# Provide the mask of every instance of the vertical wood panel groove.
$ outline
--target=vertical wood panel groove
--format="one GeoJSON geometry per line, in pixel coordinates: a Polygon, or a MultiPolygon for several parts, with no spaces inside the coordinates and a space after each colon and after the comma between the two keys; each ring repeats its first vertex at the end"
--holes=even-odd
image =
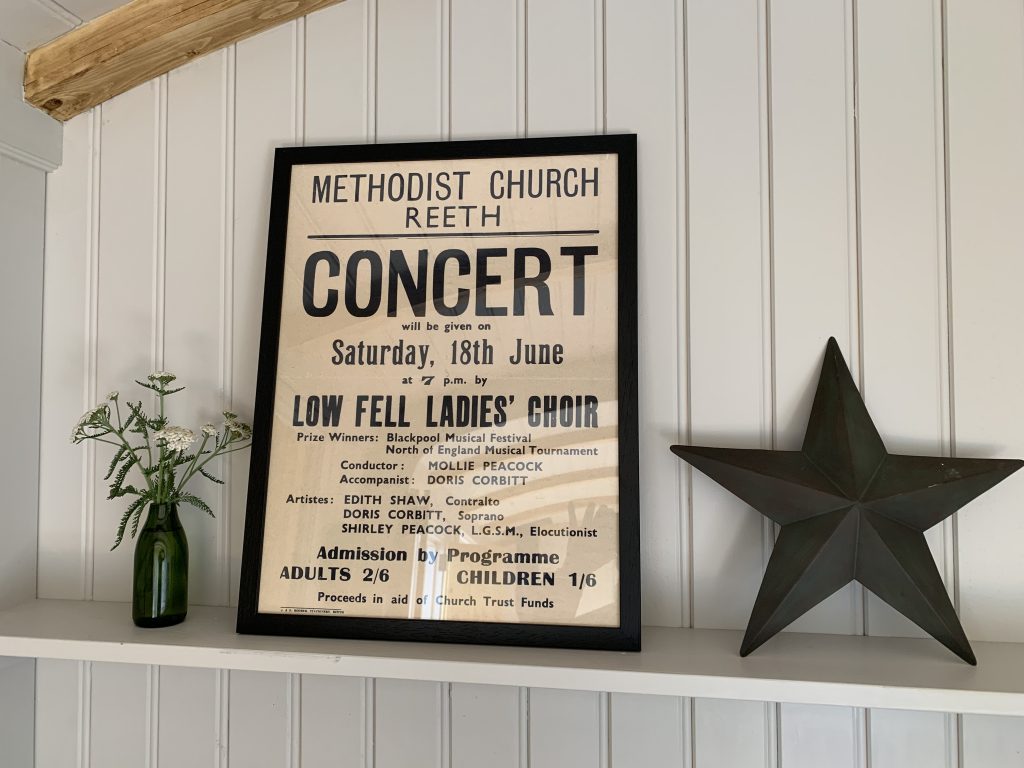
{"type": "Polygon", "coordinates": [[[776,702],[766,702],[765,707],[765,768],[778,768],[781,764],[780,704],[776,702]]]}
{"type": "Polygon", "coordinates": [[[152,282],[152,316],[151,320],[152,336],[151,359],[152,370],[163,370],[165,366],[165,331],[167,215],[168,92],[169,86],[169,76],[165,74],[156,79],[154,93],[156,118],[154,126],[154,176],[155,182],[153,223],[153,254],[154,264],[152,282]]]}
{"type": "Polygon", "coordinates": [[[682,740],[682,768],[696,768],[697,764],[696,749],[696,732],[694,698],[684,696],[681,700],[680,713],[680,728],[682,740]]]}
{"type": "MultiPolygon", "coordinates": [[[[774,158],[772,120],[772,81],[771,0],[764,0],[758,3],[758,60],[759,68],[758,89],[760,198],[761,212],[762,320],[762,384],[763,390],[761,436],[762,449],[777,449],[776,347],[775,342],[775,259],[773,185],[774,158]]],[[[778,768],[781,762],[780,704],[767,701],[764,705],[764,768],[778,768]]],[[[762,570],[766,570],[779,528],[770,518],[761,516],[762,570]]]]}
{"type": "Polygon", "coordinates": [[[856,753],[854,757],[854,763],[861,768],[870,768],[871,762],[871,729],[870,710],[863,708],[852,709],[854,721],[854,730],[858,737],[854,742],[856,753]]]}
{"type": "Polygon", "coordinates": [[[438,135],[441,140],[450,141],[452,137],[452,101],[451,97],[452,81],[452,9],[451,0],[438,0],[439,4],[438,46],[439,50],[438,64],[439,100],[440,104],[438,128],[438,135]]]}
{"type": "Polygon", "coordinates": [[[610,696],[606,691],[598,694],[598,729],[599,751],[599,768],[609,768],[611,764],[611,741],[612,737],[611,726],[611,707],[610,696]]]}
{"type": "Polygon", "coordinates": [[[528,97],[527,84],[528,62],[527,54],[528,38],[527,27],[528,0],[516,0],[516,61],[517,85],[516,96],[517,100],[516,109],[516,137],[525,138],[528,134],[528,97]]]}
{"type": "Polygon", "coordinates": [[[518,689],[519,699],[519,717],[518,721],[519,733],[519,768],[530,768],[530,731],[529,727],[530,711],[530,689],[526,687],[521,687],[518,689]]]}
{"type": "Polygon", "coordinates": [[[215,751],[213,757],[214,768],[228,768],[229,762],[229,723],[230,671],[225,669],[217,670],[215,684],[216,711],[215,734],[215,751]]]}
{"type": "MultiPolygon", "coordinates": [[[[759,90],[759,125],[761,213],[762,314],[762,366],[763,388],[761,444],[763,448],[776,449],[775,324],[775,296],[773,179],[771,48],[770,0],[763,0],[758,6],[759,90]]],[[[762,516],[762,568],[766,568],[777,533],[777,527],[771,519],[762,516]]]]}
{"type": "Polygon", "coordinates": [[[160,677],[161,667],[154,665],[147,665],[146,739],[147,745],[146,764],[147,768],[159,768],[160,708],[160,677]]]}
{"type": "MultiPolygon", "coordinates": [[[[846,44],[847,126],[848,244],[850,302],[851,356],[855,358],[860,391],[865,394],[863,279],[863,260],[862,256],[859,98],[859,66],[857,0],[845,0],[846,44]]],[[[865,708],[853,708],[856,756],[853,761],[862,768],[869,768],[871,749],[870,714],[865,708]]],[[[869,604],[865,589],[858,583],[854,588],[860,634],[869,634],[869,604]]]]}
{"type": "MultiPolygon", "coordinates": [[[[945,406],[940,416],[944,447],[950,456],[956,456],[956,439],[952,271],[950,173],[948,48],[947,20],[948,16],[947,0],[935,0],[933,7],[935,79],[936,87],[935,102],[937,106],[936,124],[941,138],[936,160],[940,171],[936,176],[942,186],[937,202],[942,229],[936,241],[939,246],[940,302],[940,320],[946,343],[940,346],[940,361],[946,371],[939,384],[945,406]]],[[[942,523],[944,558],[944,577],[956,611],[960,612],[959,548],[957,537],[957,517],[956,512],[942,523]]],[[[947,766],[958,768],[964,764],[963,739],[963,716],[958,713],[945,715],[947,743],[947,766]]]]}
{"type": "Polygon", "coordinates": [[[364,768],[374,768],[376,763],[375,754],[376,710],[375,680],[371,678],[364,679],[362,710],[363,714],[363,748],[364,768]]]}
{"type": "Polygon", "coordinates": [[[594,64],[595,74],[594,83],[595,95],[594,102],[595,110],[594,127],[595,133],[603,134],[607,132],[607,90],[606,86],[607,74],[607,46],[606,23],[607,11],[606,0],[594,0],[594,64]]]}
{"type": "Polygon", "coordinates": [[[78,673],[79,677],[78,686],[79,696],[78,707],[77,762],[78,768],[90,768],[91,762],[91,753],[90,736],[91,726],[92,662],[83,661],[78,663],[78,673]]]}
{"type": "Polygon", "coordinates": [[[366,37],[367,41],[366,50],[366,140],[371,143],[377,143],[377,114],[378,104],[377,59],[378,25],[377,0],[366,0],[366,37]]]}
{"type": "Polygon", "coordinates": [[[294,83],[294,142],[300,146],[305,144],[306,85],[306,17],[300,17],[293,22],[294,83]]]}
{"type": "MultiPolygon", "coordinates": [[[[856,0],[844,0],[845,37],[844,44],[844,59],[846,75],[846,124],[847,240],[849,307],[849,334],[848,347],[852,372],[861,392],[865,393],[864,353],[862,344],[863,334],[863,318],[861,288],[860,219],[859,196],[859,158],[857,112],[857,90],[858,84],[856,38],[856,0]]],[[[864,589],[859,583],[854,583],[850,594],[854,604],[854,634],[867,634],[868,605],[864,589]]]]}
{"type": "Polygon", "coordinates": [[[438,684],[438,704],[440,716],[439,721],[439,744],[438,765],[444,768],[452,768],[452,738],[452,684],[447,682],[438,684]]]}
{"type": "MultiPolygon", "coordinates": [[[[953,294],[953,282],[951,214],[950,152],[949,133],[948,9],[947,0],[939,0],[939,20],[941,83],[942,171],[943,193],[942,202],[943,231],[941,241],[943,249],[942,260],[945,277],[945,298],[948,374],[946,380],[948,399],[948,436],[950,456],[957,456],[957,441],[955,395],[955,374],[953,294]]],[[[949,520],[950,546],[952,553],[952,592],[955,609],[960,610],[959,546],[957,525],[958,517],[955,513],[949,520]]]]}
{"type": "MultiPolygon", "coordinates": [[[[235,92],[235,71],[236,49],[234,44],[223,52],[223,91],[221,172],[222,202],[220,320],[220,367],[219,380],[222,410],[235,410],[233,399],[233,331],[234,237],[235,92]]],[[[231,461],[224,461],[222,465],[224,483],[220,488],[221,506],[222,512],[218,521],[219,552],[221,565],[220,574],[223,604],[230,605],[232,601],[231,588],[231,536],[230,511],[233,507],[231,491],[232,484],[231,461]]]]}
{"type": "Polygon", "coordinates": [[[300,768],[302,764],[301,742],[302,732],[302,674],[289,673],[286,677],[287,690],[286,699],[289,711],[289,718],[287,724],[288,752],[287,751],[288,768],[300,768]]]}
{"type": "MultiPolygon", "coordinates": [[[[102,140],[102,106],[97,106],[90,114],[90,148],[88,208],[88,241],[86,251],[88,282],[86,306],[87,314],[85,326],[86,370],[83,411],[93,406],[97,400],[98,356],[98,302],[100,215],[100,183],[102,140]]],[[[95,576],[94,562],[95,540],[95,505],[96,445],[91,442],[85,447],[84,502],[85,519],[82,534],[83,598],[89,600],[93,599],[95,576]]]]}
{"type": "MultiPolygon", "coordinates": [[[[687,40],[687,0],[674,0],[675,108],[675,154],[676,230],[675,277],[678,297],[676,314],[677,334],[679,345],[676,374],[680,389],[677,410],[677,438],[686,443],[691,443],[692,411],[689,330],[690,325],[689,272],[690,235],[689,231],[688,120],[687,80],[688,76],[687,40]]],[[[677,566],[677,581],[680,587],[680,613],[682,626],[692,627],[694,623],[694,576],[692,472],[688,465],[684,468],[677,462],[675,472],[680,495],[679,525],[676,534],[679,545],[679,560],[677,566]]]]}

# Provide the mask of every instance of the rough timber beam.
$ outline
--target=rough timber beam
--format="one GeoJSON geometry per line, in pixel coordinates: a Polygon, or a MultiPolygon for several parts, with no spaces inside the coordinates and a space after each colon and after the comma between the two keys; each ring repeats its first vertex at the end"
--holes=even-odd
{"type": "Polygon", "coordinates": [[[196,58],[293,19],[337,3],[342,0],[134,0],[31,51],[27,56],[24,82],[25,100],[63,122],[100,103],[196,58]]]}

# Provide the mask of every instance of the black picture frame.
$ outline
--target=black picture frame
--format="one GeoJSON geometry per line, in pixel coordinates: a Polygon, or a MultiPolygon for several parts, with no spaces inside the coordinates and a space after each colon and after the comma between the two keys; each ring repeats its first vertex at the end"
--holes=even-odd
{"type": "Polygon", "coordinates": [[[640,651],[640,543],[637,393],[637,258],[636,135],[630,134],[540,138],[277,148],[274,161],[254,424],[236,629],[238,633],[361,639],[509,645],[628,651],[640,651]],[[617,154],[618,280],[617,290],[619,549],[619,627],[576,626],[417,619],[393,619],[264,613],[258,611],[279,342],[290,186],[293,166],[331,163],[607,154],[617,154]]]}

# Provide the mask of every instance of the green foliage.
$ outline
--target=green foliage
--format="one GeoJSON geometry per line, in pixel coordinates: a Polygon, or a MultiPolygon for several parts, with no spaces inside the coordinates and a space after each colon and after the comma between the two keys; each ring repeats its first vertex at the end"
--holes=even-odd
{"type": "Polygon", "coordinates": [[[215,517],[212,509],[199,497],[187,492],[183,492],[180,497],[180,500],[205,512],[211,517],[215,517]]]}
{"type": "Polygon", "coordinates": [[[223,411],[224,422],[219,426],[204,424],[198,434],[183,427],[172,425],[164,412],[165,398],[185,389],[170,386],[177,377],[167,372],[157,372],[148,376],[147,381],[135,380],[138,385],[155,394],[158,406],[156,416],[149,417],[140,401],[124,401],[127,416],[122,420],[121,403],[117,392],[110,393],[107,400],[84,414],[72,432],[72,442],[77,444],[89,439],[116,447],[103,480],[110,481],[109,499],[132,498],[119,523],[112,549],[120,545],[129,527],[132,538],[136,535],[143,512],[148,505],[185,503],[214,517],[214,512],[206,502],[185,487],[197,474],[217,484],[224,484],[206,468],[215,457],[250,447],[252,431],[250,426],[238,420],[237,415],[229,411],[223,411]],[[127,481],[134,467],[145,484],[140,487],[127,481]]]}
{"type": "Polygon", "coordinates": [[[223,485],[224,481],[214,476],[204,469],[200,468],[199,473],[204,477],[213,482],[217,484],[223,485]]]}

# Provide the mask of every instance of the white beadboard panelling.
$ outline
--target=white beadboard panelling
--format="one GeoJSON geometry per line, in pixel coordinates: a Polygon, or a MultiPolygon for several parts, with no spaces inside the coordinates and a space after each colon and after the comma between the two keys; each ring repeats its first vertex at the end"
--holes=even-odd
{"type": "MultiPolygon", "coordinates": [[[[876,0],[858,2],[859,78],[859,147],[865,401],[890,452],[941,455],[949,452],[948,340],[946,316],[945,232],[941,90],[941,40],[935,33],[942,23],[934,0],[916,0],[895,6],[876,0]]],[[[869,596],[868,626],[872,634],[918,636],[922,632],[874,596],[869,596]]],[[[945,536],[952,536],[951,525],[935,527],[927,536],[941,572],[953,573],[945,564],[945,536]]]]}
{"type": "MultiPolygon", "coordinates": [[[[969,3],[953,0],[947,7],[950,231],[956,444],[958,456],[1024,456],[1024,397],[1024,363],[1019,353],[1024,314],[1019,287],[1024,279],[1024,263],[1018,256],[1024,248],[1024,158],[1024,68],[1024,5],[1008,2],[969,3]]],[[[1024,614],[1019,610],[1024,578],[1019,542],[1024,534],[1024,518],[1019,514],[1019,499],[1024,489],[1024,474],[1017,474],[968,506],[958,517],[960,594],[963,619],[969,638],[1024,641],[1024,614]]]]}
{"type": "Polygon", "coordinates": [[[229,676],[230,700],[228,755],[230,768],[280,768],[289,764],[291,750],[289,709],[287,703],[289,676],[284,674],[232,671],[229,676]]]}
{"type": "Polygon", "coordinates": [[[309,17],[305,25],[305,131],[307,144],[360,143],[365,139],[368,78],[370,68],[367,28],[372,0],[348,0],[340,4],[323,10],[309,17]]]}
{"type": "Polygon", "coordinates": [[[39,543],[38,596],[48,598],[85,598],[85,560],[91,552],[83,545],[86,534],[83,501],[87,448],[69,444],[70,429],[91,404],[86,397],[91,326],[88,320],[91,282],[93,206],[99,204],[92,194],[93,178],[98,169],[94,161],[92,137],[98,126],[97,110],[74,118],[64,126],[65,162],[47,178],[46,252],[44,263],[45,300],[43,306],[42,399],[46,404],[40,426],[39,543]]]}
{"type": "Polygon", "coordinates": [[[780,708],[781,733],[779,743],[779,764],[788,768],[820,768],[827,765],[831,768],[860,768],[863,764],[857,710],[844,707],[816,706],[784,704],[780,708]]]}
{"type": "MultiPolygon", "coordinates": [[[[1020,437],[1024,416],[1021,394],[1024,377],[1018,330],[1024,322],[1019,287],[1024,274],[1018,255],[1024,246],[1024,227],[1020,214],[1024,200],[1024,74],[1024,6],[996,1],[973,3],[954,0],[946,5],[949,214],[955,413],[955,449],[959,456],[1024,456],[1024,442],[1020,437]]],[[[960,611],[969,638],[1024,641],[1024,620],[1019,609],[1023,580],[1019,542],[1024,531],[1018,507],[1024,479],[1018,473],[966,508],[957,516],[960,611]]],[[[963,768],[1020,764],[1024,745],[1024,727],[1019,719],[964,717],[962,729],[963,768]]]]}
{"type": "Polygon", "coordinates": [[[689,623],[685,572],[689,557],[686,523],[680,492],[680,463],[666,448],[684,432],[680,410],[681,386],[679,365],[658,365],[669,348],[685,355],[679,327],[681,275],[684,265],[677,214],[681,214],[680,181],[677,160],[681,149],[677,88],[681,75],[676,68],[676,9],[670,0],[651,3],[645,13],[636,13],[635,4],[619,0],[607,3],[605,75],[608,131],[638,133],[638,206],[639,364],[642,371],[660,368],[658,376],[642,376],[639,383],[640,446],[643,613],[645,623],[680,627],[689,623]],[[646,50],[642,57],[635,54],[639,48],[646,50]]]}
{"type": "Polygon", "coordinates": [[[943,768],[956,765],[956,752],[949,749],[949,745],[944,737],[947,725],[953,716],[939,713],[916,712],[875,709],[870,711],[870,768],[943,768]]]}
{"type": "MultiPolygon", "coordinates": [[[[770,5],[771,191],[773,278],[775,436],[780,450],[800,448],[827,337],[836,336],[856,379],[860,369],[853,113],[854,64],[852,2],[819,3],[814,0],[774,0],[770,5]]],[[[864,719],[840,708],[782,707],[779,728],[781,765],[819,766],[822,755],[833,749],[837,754],[835,765],[856,765],[853,752],[845,746],[860,744],[864,719]]],[[[858,633],[863,630],[863,590],[852,583],[821,603],[791,625],[790,630],[858,633]]]]}
{"type": "Polygon", "coordinates": [[[436,140],[442,135],[442,107],[440,98],[442,79],[442,19],[440,2],[417,0],[381,0],[377,5],[376,84],[376,139],[381,141],[436,140]]]}
{"type": "Polygon", "coordinates": [[[158,747],[158,764],[167,768],[215,765],[214,760],[217,752],[216,735],[216,699],[217,671],[213,670],[166,666],[152,669],[159,670],[155,675],[157,690],[154,697],[157,710],[151,722],[152,738],[158,747]]]}
{"type": "Polygon", "coordinates": [[[8,438],[0,443],[0,480],[8,510],[0,538],[0,607],[8,607],[34,594],[37,546],[35,514],[38,509],[39,479],[40,379],[43,308],[43,247],[45,204],[45,175],[43,171],[0,154],[0,228],[3,256],[0,260],[0,353],[4,360],[4,375],[0,381],[0,393],[7,408],[4,420],[8,438]]]}
{"type": "Polygon", "coordinates": [[[520,755],[521,733],[522,726],[519,722],[521,691],[516,687],[466,684],[451,685],[451,768],[474,768],[485,765],[491,768],[519,768],[524,757],[520,755]]]}
{"type": "Polygon", "coordinates": [[[31,704],[35,682],[35,661],[23,659],[17,660],[0,659],[0,742],[3,746],[3,758],[5,765],[9,765],[13,768],[28,768],[34,764],[34,708],[31,704]]]}
{"type": "MultiPolygon", "coordinates": [[[[769,115],[764,7],[761,3],[728,4],[702,0],[687,3],[688,280],[689,370],[691,442],[701,445],[754,448],[772,447],[771,279],[767,126],[769,115]]],[[[745,628],[763,572],[767,527],[762,516],[699,472],[687,470],[692,483],[692,610],[694,627],[745,628]]],[[[695,700],[693,704],[697,765],[751,764],[757,754],[764,760],[768,735],[775,736],[774,706],[726,701],[695,700]],[[734,734],[726,743],[719,736],[727,731],[734,734]]]]}
{"type": "MultiPolygon", "coordinates": [[[[148,409],[153,402],[133,380],[146,376],[154,367],[153,350],[159,303],[155,288],[158,243],[157,232],[157,126],[158,82],[154,81],[142,85],[102,105],[99,230],[96,371],[94,399],[98,401],[117,389],[124,398],[141,399],[148,409]]],[[[96,447],[93,544],[95,556],[91,597],[103,600],[131,600],[131,579],[134,542],[127,534],[123,543],[111,553],[117,527],[129,501],[125,499],[107,500],[108,486],[102,479],[112,454],[112,447],[101,444],[96,447]]]]}
{"type": "MultiPolygon", "coordinates": [[[[228,144],[233,146],[233,166],[234,170],[232,204],[225,207],[233,222],[230,296],[232,337],[230,341],[231,358],[230,389],[232,408],[244,418],[251,418],[258,363],[259,323],[261,318],[270,192],[274,147],[294,144],[296,107],[294,34],[291,25],[284,25],[237,44],[234,65],[234,125],[228,128],[228,144]]],[[[229,595],[233,604],[237,600],[249,459],[249,452],[236,452],[229,457],[231,524],[230,528],[231,580],[229,595]]]]}
{"type": "MultiPolygon", "coordinates": [[[[157,365],[178,375],[178,384],[187,388],[167,400],[174,422],[196,429],[208,421],[220,426],[222,410],[226,407],[224,369],[221,359],[222,312],[228,311],[224,300],[223,203],[225,190],[223,133],[225,89],[223,73],[226,53],[222,51],[171,72],[167,79],[166,111],[165,186],[162,194],[165,204],[163,246],[163,336],[158,345],[157,365]]],[[[190,602],[201,604],[222,604],[228,591],[222,564],[230,517],[223,488],[200,476],[188,488],[206,501],[214,511],[216,520],[192,506],[182,505],[179,510],[189,538],[190,572],[190,602]]],[[[215,476],[223,477],[221,459],[207,466],[215,476]]]]}
{"type": "Polygon", "coordinates": [[[963,739],[961,768],[1001,768],[1024,764],[1024,719],[989,716],[976,716],[970,715],[963,718],[964,735],[963,739]]]}
{"type": "MultiPolygon", "coordinates": [[[[894,5],[872,0],[857,3],[859,123],[860,234],[863,307],[864,397],[890,452],[941,456],[949,453],[949,383],[945,243],[944,144],[942,130],[942,62],[940,5],[932,0],[922,0],[894,5]]],[[[870,716],[872,766],[943,765],[956,758],[949,750],[956,724],[952,717],[875,709],[870,716]],[[907,745],[911,740],[929,751],[911,760],[907,745]]],[[[872,634],[921,636],[921,630],[868,592],[867,630],[872,634]]],[[[952,595],[953,580],[951,519],[927,533],[930,546],[952,595]]]]}
{"type": "Polygon", "coordinates": [[[447,763],[442,761],[442,751],[447,751],[447,745],[442,745],[442,714],[448,707],[447,687],[439,683],[390,680],[379,680],[375,683],[374,726],[374,757],[373,764],[375,768],[403,768],[410,765],[440,768],[447,763]]]}
{"type": "MultiPolygon", "coordinates": [[[[850,5],[839,2],[822,3],[815,0],[774,0],[770,20],[773,199],[775,405],[778,448],[788,450],[800,448],[827,339],[835,335],[856,379],[859,371],[856,293],[856,253],[851,249],[853,172],[849,155],[853,140],[848,100],[852,82],[848,82],[850,5]]],[[[791,625],[793,631],[859,632],[862,626],[860,589],[848,585],[791,625]]]]}
{"type": "Polygon", "coordinates": [[[517,4],[503,0],[451,0],[451,92],[450,125],[452,138],[508,137],[515,135],[517,123],[517,4]]]}
{"type": "Polygon", "coordinates": [[[528,136],[600,132],[602,128],[598,123],[595,81],[599,74],[595,65],[595,24],[599,23],[596,14],[602,6],[591,0],[547,0],[543,2],[528,3],[527,10],[526,83],[528,136]]]}
{"type": "Polygon", "coordinates": [[[694,765],[704,768],[731,768],[737,765],[752,768],[775,765],[774,740],[775,719],[773,714],[769,718],[768,707],[773,713],[776,705],[728,700],[695,699],[693,703],[694,721],[694,765]]]}
{"type": "Polygon", "coordinates": [[[600,694],[587,692],[546,689],[531,689],[529,696],[529,768],[594,768],[600,764],[601,755],[608,745],[601,743],[602,736],[608,738],[602,727],[601,718],[600,694]]]}
{"type": "Polygon", "coordinates": [[[66,768],[77,765],[80,721],[80,669],[86,662],[40,659],[36,661],[35,734],[35,768],[66,768]]]}
{"type": "Polygon", "coordinates": [[[364,710],[366,681],[362,678],[349,678],[303,675],[301,686],[301,768],[364,768],[366,757],[364,710]]]}
{"type": "MultiPolygon", "coordinates": [[[[763,280],[767,252],[763,219],[762,192],[768,181],[763,176],[761,126],[767,115],[761,92],[761,67],[758,48],[759,8],[754,2],[738,5],[700,0],[687,4],[687,39],[689,296],[690,350],[690,399],[692,440],[694,444],[728,447],[770,447],[771,414],[764,406],[770,402],[771,359],[765,355],[762,333],[769,298],[763,280]]],[[[763,572],[763,517],[700,473],[692,470],[693,522],[693,619],[696,627],[744,628],[763,572]]]]}
{"type": "MultiPolygon", "coordinates": [[[[138,665],[107,663],[91,663],[91,690],[89,723],[88,756],[84,765],[107,768],[137,768],[147,764],[149,751],[147,735],[148,681],[149,671],[147,667],[138,665]]],[[[67,737],[51,732],[51,738],[67,737]]]]}
{"type": "Polygon", "coordinates": [[[653,766],[660,765],[685,766],[687,760],[689,725],[689,711],[688,700],[676,697],[646,696],[623,694],[614,694],[610,698],[609,766],[653,766]]]}

